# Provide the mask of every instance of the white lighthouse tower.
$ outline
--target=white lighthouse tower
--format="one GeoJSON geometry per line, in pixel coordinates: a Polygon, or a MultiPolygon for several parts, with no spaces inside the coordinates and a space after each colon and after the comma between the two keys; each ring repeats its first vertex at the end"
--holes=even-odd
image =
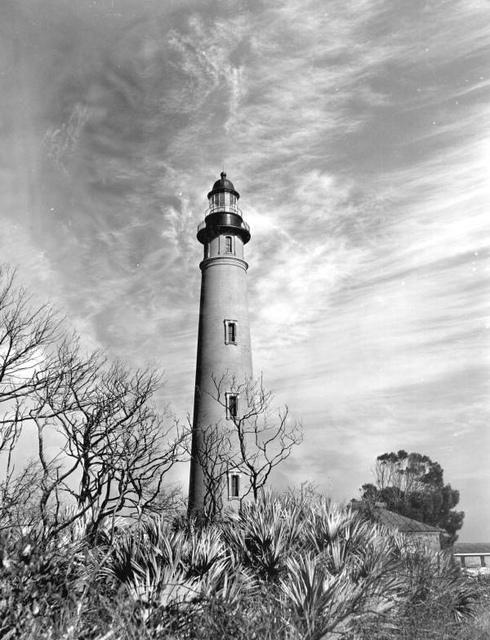
{"type": "Polygon", "coordinates": [[[225,431],[240,409],[240,400],[236,388],[252,378],[252,362],[246,279],[248,266],[244,258],[244,246],[250,239],[250,229],[243,219],[238,204],[239,195],[224,171],[219,179],[208,194],[209,205],[204,220],[198,227],[197,238],[204,246],[204,257],[200,265],[202,275],[194,407],[189,495],[189,513],[194,515],[204,513],[209,490],[220,491],[220,505],[234,504],[241,497],[240,477],[236,470],[228,469],[224,475],[221,470],[218,483],[211,486],[208,479],[214,470],[204,465],[213,465],[216,461],[205,461],[210,435],[225,431]],[[220,401],[216,398],[219,391],[220,401]]]}

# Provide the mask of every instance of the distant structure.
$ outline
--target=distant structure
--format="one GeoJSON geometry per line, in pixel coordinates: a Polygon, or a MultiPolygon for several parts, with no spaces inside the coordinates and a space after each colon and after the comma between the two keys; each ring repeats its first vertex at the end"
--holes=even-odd
{"type": "Polygon", "coordinates": [[[490,573],[490,543],[458,543],[453,544],[453,555],[460,560],[461,566],[475,571],[479,568],[481,572],[490,573]]]}
{"type": "Polygon", "coordinates": [[[388,528],[399,532],[407,539],[424,544],[427,547],[437,551],[441,549],[440,538],[446,533],[442,529],[413,519],[391,511],[383,507],[377,507],[375,517],[378,522],[388,528]]]}
{"type": "MultiPolygon", "coordinates": [[[[208,195],[209,206],[206,212],[204,221],[198,225],[197,239],[204,247],[204,256],[200,266],[202,274],[194,406],[189,494],[189,514],[198,515],[206,509],[207,492],[211,490],[209,482],[211,460],[206,461],[211,432],[215,435],[221,424],[226,429],[227,421],[238,415],[240,399],[233,389],[252,378],[252,360],[247,296],[247,273],[248,265],[244,258],[244,247],[250,240],[250,228],[244,221],[238,205],[239,194],[223,171],[220,178],[216,181],[208,195]],[[216,400],[219,391],[220,401],[216,400]]],[[[229,468],[212,491],[220,491],[223,506],[237,504],[241,498],[242,490],[238,469],[229,468]]]]}

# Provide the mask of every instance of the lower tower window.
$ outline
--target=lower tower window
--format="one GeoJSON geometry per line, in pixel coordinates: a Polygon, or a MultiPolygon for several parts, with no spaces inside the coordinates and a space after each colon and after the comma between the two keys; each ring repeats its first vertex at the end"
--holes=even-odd
{"type": "Polygon", "coordinates": [[[232,419],[237,417],[238,413],[238,394],[232,393],[226,393],[226,414],[227,419],[232,419]]]}
{"type": "Polygon", "coordinates": [[[238,473],[232,473],[229,477],[229,499],[235,499],[240,497],[240,477],[238,473]]]}

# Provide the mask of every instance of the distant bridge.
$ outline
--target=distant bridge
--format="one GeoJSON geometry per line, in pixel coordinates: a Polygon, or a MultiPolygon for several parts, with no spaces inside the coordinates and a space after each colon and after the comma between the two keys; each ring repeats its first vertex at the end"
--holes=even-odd
{"type": "Polygon", "coordinates": [[[466,560],[470,558],[480,558],[480,567],[484,568],[488,566],[490,568],[490,543],[455,543],[453,547],[453,554],[455,558],[459,558],[462,567],[467,567],[466,560]]]}

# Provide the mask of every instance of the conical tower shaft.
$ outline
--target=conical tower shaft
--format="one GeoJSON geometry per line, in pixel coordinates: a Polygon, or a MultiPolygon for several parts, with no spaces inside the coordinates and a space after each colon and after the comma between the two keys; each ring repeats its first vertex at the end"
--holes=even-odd
{"type": "Polygon", "coordinates": [[[240,396],[235,392],[253,378],[247,287],[247,264],[244,258],[244,247],[250,238],[250,232],[237,205],[239,196],[224,172],[208,195],[209,205],[204,222],[199,225],[197,237],[204,247],[204,260],[199,264],[202,273],[192,440],[191,468],[189,490],[189,514],[196,515],[235,506],[241,499],[241,479],[238,471],[230,462],[229,443],[223,435],[233,429],[233,418],[240,409],[240,396]]]}

